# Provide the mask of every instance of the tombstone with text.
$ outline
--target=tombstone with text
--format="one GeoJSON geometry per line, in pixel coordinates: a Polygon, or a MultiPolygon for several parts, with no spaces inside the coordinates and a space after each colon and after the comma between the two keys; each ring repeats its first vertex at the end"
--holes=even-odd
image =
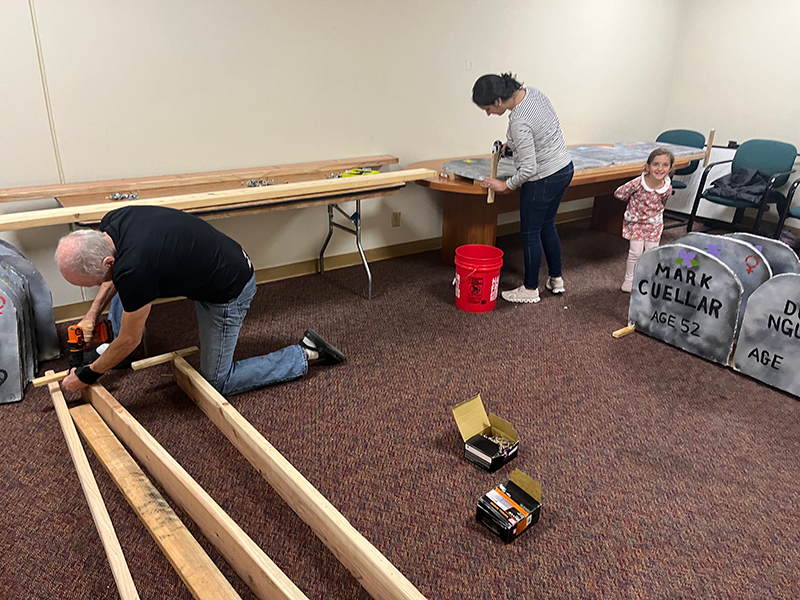
{"type": "Polygon", "coordinates": [[[746,305],[751,294],[762,284],[772,276],[771,267],[761,251],[750,243],[731,237],[694,232],[677,239],[674,243],[684,244],[696,247],[719,259],[731,269],[742,284],[743,291],[737,328],[738,332],[746,305]]]}
{"type": "Polygon", "coordinates": [[[696,247],[678,243],[673,243],[645,251],[636,267],[629,311],[629,321],[639,331],[708,360],[727,365],[733,348],[743,290],[743,286],[732,269],[717,257],[696,247]]]}
{"type": "Polygon", "coordinates": [[[757,289],[752,295],[745,312],[734,358],[734,369],[772,386],[800,397],[800,274],[781,274],[774,277],[757,289]]]}

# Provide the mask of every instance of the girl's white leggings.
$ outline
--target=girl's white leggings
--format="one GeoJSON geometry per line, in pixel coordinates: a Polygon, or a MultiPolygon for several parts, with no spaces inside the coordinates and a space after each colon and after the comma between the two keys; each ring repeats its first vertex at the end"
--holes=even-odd
{"type": "Polygon", "coordinates": [[[630,240],[630,245],[627,259],[625,275],[625,281],[633,282],[634,271],[635,267],[644,251],[657,247],[659,245],[659,241],[630,240]]]}

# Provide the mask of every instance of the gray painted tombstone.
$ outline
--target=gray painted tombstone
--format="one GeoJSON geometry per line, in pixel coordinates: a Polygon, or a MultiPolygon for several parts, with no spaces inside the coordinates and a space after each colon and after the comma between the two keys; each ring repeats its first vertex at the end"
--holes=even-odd
{"type": "Polygon", "coordinates": [[[59,358],[61,354],[55,321],[51,290],[43,277],[33,264],[25,258],[24,254],[8,242],[0,239],[0,263],[5,263],[11,266],[23,275],[27,280],[29,284],[36,330],[38,361],[45,361],[59,358]]]}
{"type": "Polygon", "coordinates": [[[645,251],[636,266],[629,310],[629,320],[637,330],[698,356],[727,366],[733,348],[740,304],[743,291],[742,285],[731,268],[711,254],[687,245],[673,243],[645,251]]]}
{"type": "Polygon", "coordinates": [[[22,256],[6,255],[8,256],[0,256],[0,263],[7,264],[24,276],[28,283],[31,298],[37,345],[37,357],[39,361],[56,360],[61,354],[53,307],[52,295],[49,287],[40,272],[26,259],[22,256]]]}
{"type": "Polygon", "coordinates": [[[0,238],[0,255],[12,253],[17,255],[22,256],[22,253],[14,246],[8,242],[0,238]]]}
{"type": "Polygon", "coordinates": [[[22,400],[22,392],[27,382],[24,375],[23,355],[20,351],[20,344],[8,343],[8,340],[18,340],[22,325],[22,320],[15,303],[16,295],[9,294],[5,284],[0,280],[0,340],[4,340],[0,345],[0,404],[15,402],[22,400]]]}
{"type": "Polygon", "coordinates": [[[38,367],[36,345],[34,333],[32,304],[31,304],[29,287],[26,279],[12,267],[0,261],[0,282],[4,287],[6,294],[13,299],[17,312],[21,319],[22,327],[18,341],[19,346],[22,357],[26,382],[34,378],[38,367]]]}
{"type": "Polygon", "coordinates": [[[739,232],[727,234],[725,237],[730,237],[741,240],[750,244],[760,250],[767,260],[772,270],[773,276],[785,273],[789,273],[800,274],[800,260],[792,248],[787,244],[781,241],[749,233],[739,232]]]}
{"type": "Polygon", "coordinates": [[[739,329],[749,297],[755,290],[772,276],[772,270],[764,255],[752,245],[744,241],[727,236],[722,236],[696,232],[692,232],[676,240],[675,243],[689,245],[705,251],[718,258],[733,270],[743,287],[743,292],[737,330],[739,329]]]}
{"type": "Polygon", "coordinates": [[[767,281],[753,293],[745,313],[734,359],[734,369],[758,380],[800,397],[800,274],[780,274],[767,281]]]}
{"type": "Polygon", "coordinates": [[[34,350],[31,346],[32,337],[27,327],[28,320],[27,293],[24,280],[6,265],[0,265],[0,320],[0,338],[4,343],[0,344],[0,402],[5,403],[22,400],[22,390],[33,377],[35,369],[32,364],[34,350]],[[6,337],[7,333],[14,337],[6,337]]]}

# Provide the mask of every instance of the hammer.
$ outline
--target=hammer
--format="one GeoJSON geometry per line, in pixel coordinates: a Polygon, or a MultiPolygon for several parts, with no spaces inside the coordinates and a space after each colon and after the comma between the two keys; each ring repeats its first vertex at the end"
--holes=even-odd
{"type": "MultiPolygon", "coordinates": [[[[498,140],[493,143],[490,177],[494,179],[497,175],[498,166],[502,147],[502,142],[498,140]]],[[[495,195],[495,191],[489,188],[487,196],[487,203],[494,203],[495,195]]]]}

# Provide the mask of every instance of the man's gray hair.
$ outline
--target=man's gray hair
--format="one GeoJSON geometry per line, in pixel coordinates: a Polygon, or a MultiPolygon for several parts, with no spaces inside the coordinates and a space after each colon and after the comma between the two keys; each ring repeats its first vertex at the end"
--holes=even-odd
{"type": "Polygon", "coordinates": [[[60,267],[66,267],[76,272],[87,276],[101,278],[105,276],[107,268],[102,261],[107,257],[113,257],[115,253],[114,248],[104,233],[91,229],[80,229],[63,236],[59,242],[56,252],[56,259],[60,267]],[[69,251],[63,253],[59,258],[59,250],[63,244],[68,244],[69,251]]]}

